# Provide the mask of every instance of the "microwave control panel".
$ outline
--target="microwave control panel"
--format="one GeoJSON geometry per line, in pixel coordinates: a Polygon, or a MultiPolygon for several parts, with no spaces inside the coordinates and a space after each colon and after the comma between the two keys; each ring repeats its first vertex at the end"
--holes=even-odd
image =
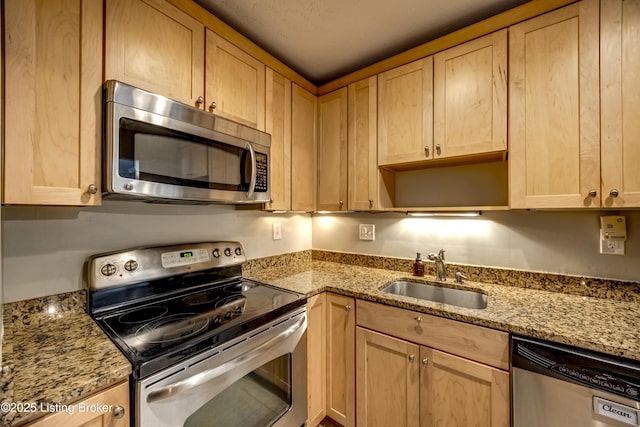
{"type": "Polygon", "coordinates": [[[266,192],[268,188],[268,160],[266,155],[261,153],[256,153],[256,182],[254,192],[266,192]]]}

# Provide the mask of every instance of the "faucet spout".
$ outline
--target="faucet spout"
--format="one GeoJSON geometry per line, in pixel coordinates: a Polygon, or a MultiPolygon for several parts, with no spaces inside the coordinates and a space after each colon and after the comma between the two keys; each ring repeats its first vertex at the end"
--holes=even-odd
{"type": "Polygon", "coordinates": [[[436,281],[446,282],[446,269],[445,258],[444,253],[445,255],[445,249],[440,249],[438,254],[432,253],[428,254],[428,259],[434,261],[436,265],[436,281]]]}

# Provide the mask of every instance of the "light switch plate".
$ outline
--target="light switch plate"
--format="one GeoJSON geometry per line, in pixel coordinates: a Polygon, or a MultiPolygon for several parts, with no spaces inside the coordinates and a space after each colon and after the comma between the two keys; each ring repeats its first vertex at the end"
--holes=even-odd
{"type": "Polygon", "coordinates": [[[362,240],[366,240],[371,241],[375,240],[375,225],[373,224],[359,224],[359,239],[362,240]]]}
{"type": "Polygon", "coordinates": [[[280,222],[276,222],[272,224],[272,239],[274,240],[278,240],[282,239],[282,225],[280,222]]]}

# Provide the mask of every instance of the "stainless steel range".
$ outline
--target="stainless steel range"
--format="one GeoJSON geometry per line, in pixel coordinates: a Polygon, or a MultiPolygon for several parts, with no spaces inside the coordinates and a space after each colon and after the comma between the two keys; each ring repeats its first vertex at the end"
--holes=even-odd
{"type": "Polygon", "coordinates": [[[208,242],[141,248],[95,255],[87,259],[85,267],[90,314],[134,366],[131,378],[132,424],[140,427],[211,426],[302,426],[306,419],[306,299],[301,295],[242,279],[241,268],[246,259],[242,245],[238,242],[208,242]]]}

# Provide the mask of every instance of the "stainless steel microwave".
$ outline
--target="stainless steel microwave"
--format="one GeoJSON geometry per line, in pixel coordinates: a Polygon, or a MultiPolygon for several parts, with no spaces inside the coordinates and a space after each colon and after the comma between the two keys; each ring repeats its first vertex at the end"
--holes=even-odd
{"type": "Polygon", "coordinates": [[[104,84],[104,141],[103,148],[105,197],[120,198],[135,198],[176,203],[221,203],[244,204],[270,202],[269,183],[270,135],[201,110],[111,79],[104,84]]]}

